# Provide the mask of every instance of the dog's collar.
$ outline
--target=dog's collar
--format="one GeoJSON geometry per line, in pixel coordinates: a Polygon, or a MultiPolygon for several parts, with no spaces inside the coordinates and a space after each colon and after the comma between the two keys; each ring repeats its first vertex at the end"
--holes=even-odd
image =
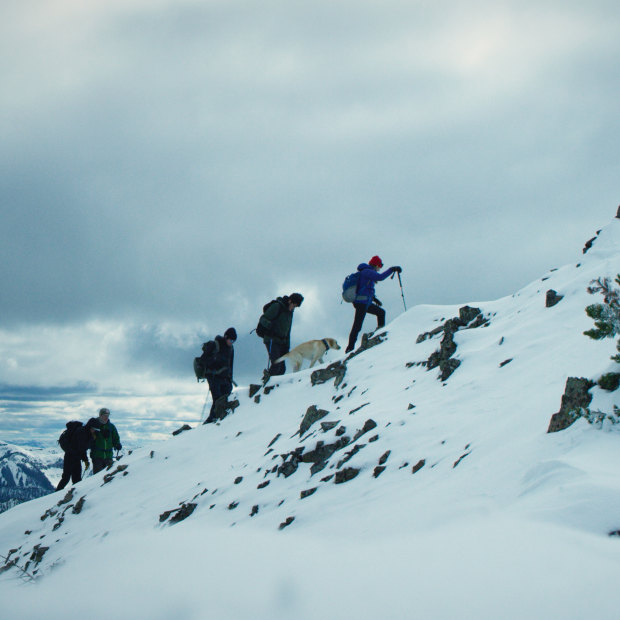
{"type": "Polygon", "coordinates": [[[325,338],[320,341],[324,344],[326,351],[327,351],[331,348],[325,338]]]}

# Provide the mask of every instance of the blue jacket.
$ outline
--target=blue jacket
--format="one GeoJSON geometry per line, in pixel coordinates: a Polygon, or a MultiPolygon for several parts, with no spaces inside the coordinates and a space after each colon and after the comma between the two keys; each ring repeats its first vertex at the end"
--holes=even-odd
{"type": "Polygon", "coordinates": [[[356,269],[360,272],[355,302],[353,303],[362,303],[369,307],[375,296],[375,282],[382,281],[391,275],[394,271],[392,266],[382,273],[377,272],[373,267],[365,263],[361,263],[356,269]]]}

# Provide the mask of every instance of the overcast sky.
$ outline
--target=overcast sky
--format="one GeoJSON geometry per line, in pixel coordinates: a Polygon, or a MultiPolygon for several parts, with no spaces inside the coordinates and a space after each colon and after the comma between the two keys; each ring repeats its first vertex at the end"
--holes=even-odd
{"type": "MultiPolygon", "coordinates": [[[[0,279],[0,439],[17,439],[24,425],[57,424],[57,416],[87,415],[110,401],[136,420],[198,417],[206,391],[192,377],[191,360],[205,340],[233,325],[238,329],[237,366],[240,380],[259,378],[267,356],[253,330],[263,304],[278,294],[300,291],[307,299],[294,318],[293,343],[331,335],[345,341],[352,318],[352,307],[340,303],[341,280],[360,263],[379,253],[386,265],[401,265],[406,303],[458,304],[507,296],[551,268],[575,260],[585,240],[615,216],[619,193],[620,9],[617,0],[476,1],[316,0],[311,2],[223,0],[4,0],[0,8],[0,279]],[[187,399],[181,409],[155,400],[163,392],[187,399]]],[[[390,318],[403,311],[403,299],[395,280],[377,286],[390,318]]]]}

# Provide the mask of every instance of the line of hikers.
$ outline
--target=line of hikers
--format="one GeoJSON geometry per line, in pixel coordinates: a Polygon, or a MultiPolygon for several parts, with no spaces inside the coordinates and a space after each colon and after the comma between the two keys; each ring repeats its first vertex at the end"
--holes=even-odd
{"type": "MultiPolygon", "coordinates": [[[[237,338],[236,330],[231,326],[220,336],[204,344],[202,356],[194,359],[194,368],[197,379],[207,379],[212,398],[212,405],[205,423],[213,423],[227,415],[227,400],[233,388],[233,379],[234,343],[237,338]]],[[[373,256],[368,262],[358,265],[357,271],[347,277],[343,286],[343,299],[352,303],[356,311],[345,353],[353,351],[366,314],[371,314],[377,317],[377,330],[385,325],[386,314],[379,299],[375,296],[375,284],[397,273],[399,277],[403,269],[399,266],[393,266],[382,272],[383,263],[379,256],[373,256]]],[[[304,299],[300,293],[295,292],[287,296],[282,296],[265,304],[256,329],[256,334],[262,339],[268,353],[269,363],[263,374],[263,384],[272,376],[285,374],[285,361],[277,361],[290,350],[290,336],[294,311],[301,306],[304,299]]]]}
{"type": "Polygon", "coordinates": [[[62,490],[68,483],[70,479],[74,485],[82,479],[82,462],[86,471],[90,465],[87,453],[89,449],[94,474],[111,465],[114,459],[113,450],[121,451],[122,447],[117,429],[109,420],[111,412],[106,408],[100,408],[98,417],[89,419],[86,425],[78,421],[72,421],[68,422],[58,441],[64,452],[62,477],[55,490],[62,490]]]}
{"type": "MultiPolygon", "coordinates": [[[[121,451],[122,447],[117,429],[109,420],[111,411],[103,407],[96,418],[92,418],[84,425],[78,421],[69,421],[59,439],[59,444],[64,451],[63,474],[55,490],[61,490],[71,481],[75,484],[82,479],[82,462],[86,471],[90,465],[87,453],[89,449],[94,474],[111,465],[114,459],[113,450],[121,451]]],[[[202,356],[194,359],[194,368],[197,379],[206,379],[212,396],[212,406],[205,423],[212,423],[228,415],[228,398],[233,388],[234,343],[238,337],[235,328],[230,327],[220,336],[204,344],[202,356]]],[[[377,330],[385,325],[386,314],[375,294],[375,284],[397,273],[400,278],[401,266],[393,266],[382,272],[383,263],[378,256],[373,256],[369,262],[358,265],[356,272],[347,277],[343,286],[343,300],[353,303],[355,314],[345,353],[353,351],[366,314],[377,316],[377,330]]],[[[262,377],[265,384],[270,377],[285,374],[285,361],[277,361],[290,350],[290,337],[294,311],[302,305],[304,298],[299,292],[275,298],[266,304],[255,331],[263,341],[269,356],[269,364],[262,377]]]]}

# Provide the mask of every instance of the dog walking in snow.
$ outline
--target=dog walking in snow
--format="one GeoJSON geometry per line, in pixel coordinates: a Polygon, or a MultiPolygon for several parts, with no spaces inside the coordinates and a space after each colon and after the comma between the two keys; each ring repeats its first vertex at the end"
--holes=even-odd
{"type": "Polygon", "coordinates": [[[292,364],[294,373],[300,370],[304,359],[310,361],[310,369],[318,361],[323,364],[323,356],[329,349],[333,349],[337,350],[341,348],[335,339],[331,338],[326,338],[319,340],[310,340],[299,345],[276,360],[275,363],[286,361],[292,364]]]}

